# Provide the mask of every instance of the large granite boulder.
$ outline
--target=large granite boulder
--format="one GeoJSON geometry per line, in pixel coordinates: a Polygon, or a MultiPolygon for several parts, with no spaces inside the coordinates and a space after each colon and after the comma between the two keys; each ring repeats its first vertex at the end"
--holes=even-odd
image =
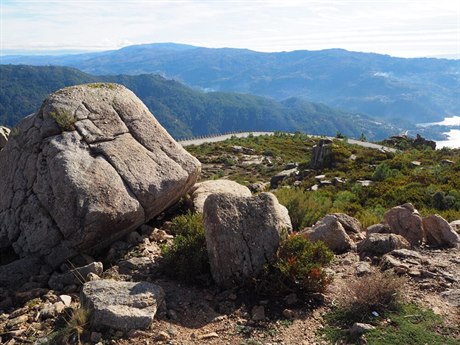
{"type": "Polygon", "coordinates": [[[20,257],[36,256],[55,267],[78,252],[94,253],[130,232],[157,215],[174,203],[195,183],[200,171],[200,163],[177,143],[172,138],[156,120],[141,101],[129,90],[118,84],[87,84],[59,90],[47,98],[38,112],[25,118],[15,130],[15,135],[10,137],[7,147],[0,152],[0,250],[12,247],[20,257]]]}
{"type": "Polygon", "coordinates": [[[10,133],[10,129],[6,127],[0,126],[0,150],[2,150],[5,146],[8,140],[10,133]]]}
{"type": "Polygon", "coordinates": [[[402,236],[413,246],[419,246],[422,242],[424,238],[424,234],[422,218],[412,204],[406,202],[406,204],[392,208],[384,214],[384,224],[388,224],[391,229],[391,232],[402,236]]]}
{"type": "Polygon", "coordinates": [[[270,193],[262,193],[257,196],[251,197],[242,197],[226,194],[212,194],[205,200],[203,216],[207,248],[213,278],[218,285],[228,288],[243,282],[249,278],[257,276],[266,263],[274,261],[280,241],[292,228],[286,208],[279,204],[275,196],[270,193]]]}
{"type": "Polygon", "coordinates": [[[443,218],[436,214],[423,218],[423,223],[427,244],[438,246],[445,246],[455,247],[460,245],[460,236],[454,231],[449,223],[443,218]]]}
{"type": "Polygon", "coordinates": [[[153,321],[158,308],[163,303],[165,296],[163,289],[159,286],[148,282],[124,282],[112,280],[94,280],[84,284],[81,294],[81,305],[90,311],[92,327],[96,328],[105,327],[121,330],[126,332],[131,330],[148,328],[153,321]]]}
{"type": "Polygon", "coordinates": [[[322,241],[335,253],[340,254],[351,250],[355,250],[356,246],[339,220],[339,218],[332,214],[330,214],[318,221],[312,228],[308,228],[300,232],[312,242],[322,241]]]}
{"type": "Polygon", "coordinates": [[[210,180],[198,183],[197,183],[191,188],[189,192],[191,199],[194,211],[196,212],[203,213],[203,208],[205,201],[209,195],[215,193],[219,193],[230,194],[238,196],[251,196],[252,194],[249,188],[238,183],[230,180],[225,180],[221,179],[219,180],[210,180]]]}

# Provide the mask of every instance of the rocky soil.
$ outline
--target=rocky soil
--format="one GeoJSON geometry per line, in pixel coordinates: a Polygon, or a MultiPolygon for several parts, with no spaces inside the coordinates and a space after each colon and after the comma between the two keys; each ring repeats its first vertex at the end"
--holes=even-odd
{"type": "MultiPolygon", "coordinates": [[[[148,281],[162,287],[165,293],[165,302],[160,306],[154,321],[147,330],[131,330],[127,332],[105,328],[93,329],[86,323],[82,337],[83,342],[95,344],[296,344],[327,344],[320,332],[324,325],[323,316],[336,302],[350,278],[380,269],[390,269],[408,278],[403,290],[405,300],[418,303],[444,316],[453,336],[460,340],[460,278],[460,252],[457,248],[441,249],[422,248],[416,251],[398,250],[389,255],[385,265],[374,266],[373,258],[368,257],[361,261],[357,253],[353,252],[337,255],[328,270],[335,278],[325,293],[313,295],[309,301],[300,302],[294,294],[280,300],[252,296],[239,289],[221,289],[213,285],[209,276],[203,279],[203,286],[189,286],[167,278],[161,271],[160,246],[171,240],[167,223],[154,225],[165,228],[161,230],[152,226],[145,226],[113,245],[103,257],[94,258],[104,262],[104,272],[98,270],[99,265],[93,264],[84,279],[114,279],[120,281],[148,281]]],[[[0,335],[2,344],[44,344],[51,339],[50,335],[53,331],[65,328],[72,312],[80,307],[80,293],[82,286],[78,279],[72,280],[63,274],[54,276],[56,290],[51,290],[46,283],[30,282],[14,291],[1,289],[0,335]]],[[[77,344],[77,339],[71,337],[67,342],[77,344]]],[[[94,259],[86,257],[90,262],[94,259]]]]}

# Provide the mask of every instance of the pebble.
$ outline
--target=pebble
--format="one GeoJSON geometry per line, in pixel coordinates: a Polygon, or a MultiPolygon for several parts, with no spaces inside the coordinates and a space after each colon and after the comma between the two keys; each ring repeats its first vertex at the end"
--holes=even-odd
{"type": "Polygon", "coordinates": [[[289,309],[284,309],[282,313],[283,317],[285,317],[287,319],[291,319],[291,320],[295,318],[295,312],[293,310],[289,309]]]}
{"type": "Polygon", "coordinates": [[[72,297],[68,295],[60,295],[59,297],[66,307],[69,307],[70,306],[72,301],[72,297]]]}
{"type": "Polygon", "coordinates": [[[205,340],[206,339],[219,338],[219,336],[216,332],[212,332],[210,333],[204,334],[199,336],[199,339],[205,340]]]}
{"type": "Polygon", "coordinates": [[[155,337],[155,340],[158,341],[166,341],[170,339],[171,338],[169,334],[168,333],[163,331],[159,331],[155,337]]]}

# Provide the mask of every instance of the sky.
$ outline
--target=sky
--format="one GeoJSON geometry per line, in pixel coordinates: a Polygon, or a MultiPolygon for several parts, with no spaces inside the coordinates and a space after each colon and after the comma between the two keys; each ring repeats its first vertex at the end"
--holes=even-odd
{"type": "Polygon", "coordinates": [[[97,51],[118,49],[128,45],[163,42],[183,43],[207,47],[222,47],[245,48],[264,52],[340,48],[355,51],[373,52],[403,57],[439,57],[460,58],[460,0],[167,0],[68,0],[52,1],[30,0],[0,0],[0,54],[72,50],[87,51],[97,51]]]}

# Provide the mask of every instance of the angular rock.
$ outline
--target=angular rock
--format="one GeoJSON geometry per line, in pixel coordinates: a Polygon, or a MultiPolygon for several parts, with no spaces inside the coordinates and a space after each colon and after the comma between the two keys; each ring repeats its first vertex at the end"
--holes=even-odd
{"type": "Polygon", "coordinates": [[[217,193],[231,194],[237,196],[246,196],[248,197],[252,195],[251,191],[246,187],[236,182],[229,180],[225,180],[222,179],[218,180],[212,180],[201,182],[196,184],[190,189],[189,193],[191,197],[194,212],[198,212],[203,213],[203,208],[205,201],[210,194],[217,193]]]}
{"type": "Polygon", "coordinates": [[[270,181],[270,185],[272,189],[276,189],[278,187],[279,183],[283,181],[285,179],[294,175],[298,173],[298,169],[297,168],[293,168],[291,169],[282,171],[273,176],[272,177],[270,181]]]}
{"type": "Polygon", "coordinates": [[[358,337],[371,330],[375,329],[376,327],[372,325],[364,323],[359,323],[355,322],[352,326],[350,330],[350,335],[354,337],[358,337]]]}
{"type": "Polygon", "coordinates": [[[438,246],[446,245],[450,247],[457,247],[460,243],[460,236],[455,232],[447,221],[439,215],[435,214],[423,218],[423,225],[425,233],[427,244],[438,246]]]}
{"type": "Polygon", "coordinates": [[[153,320],[159,306],[163,303],[165,295],[162,288],[154,284],[146,282],[123,282],[112,280],[98,280],[85,283],[81,293],[81,303],[83,307],[88,308],[91,313],[91,322],[93,327],[108,327],[126,332],[135,329],[145,329],[149,327],[153,320]]]}
{"type": "Polygon", "coordinates": [[[31,256],[43,257],[47,263],[55,267],[78,252],[94,253],[127,234],[157,215],[184,195],[195,182],[200,171],[200,163],[169,136],[144,105],[131,91],[120,85],[99,83],[69,87],[56,92],[47,98],[38,112],[22,120],[16,129],[18,134],[9,137],[8,145],[1,151],[0,158],[0,249],[11,247],[22,257],[31,256]]]}
{"type": "Polygon", "coordinates": [[[380,233],[372,233],[367,236],[367,238],[360,242],[357,247],[359,252],[361,256],[379,256],[390,252],[396,249],[406,249],[410,248],[410,243],[403,237],[399,235],[394,234],[380,233]]]}
{"type": "Polygon", "coordinates": [[[441,293],[441,296],[446,299],[449,304],[455,307],[460,307],[460,289],[451,289],[441,293]]]}
{"type": "Polygon", "coordinates": [[[92,274],[101,275],[103,271],[103,264],[100,262],[94,262],[82,267],[75,268],[67,272],[61,274],[55,273],[51,276],[48,282],[49,287],[54,290],[63,291],[64,287],[75,284],[80,285],[84,284],[85,282],[89,280],[88,275],[92,273],[92,274]]]}
{"type": "Polygon", "coordinates": [[[389,234],[391,233],[391,229],[389,225],[385,224],[376,224],[369,226],[366,230],[367,235],[374,234],[372,233],[385,234],[389,234]]]}
{"type": "Polygon", "coordinates": [[[338,254],[346,252],[355,249],[356,247],[354,243],[348,235],[342,225],[334,215],[327,215],[315,224],[312,229],[300,232],[305,236],[313,242],[319,241],[323,241],[333,252],[338,254]]]}
{"type": "Polygon", "coordinates": [[[333,216],[335,216],[340,223],[343,227],[345,231],[349,234],[353,233],[357,234],[361,233],[362,229],[362,226],[359,220],[346,214],[342,213],[334,213],[333,216]]]}
{"type": "Polygon", "coordinates": [[[286,208],[279,204],[275,196],[270,193],[262,193],[257,196],[251,197],[241,197],[225,194],[211,194],[205,202],[203,215],[207,249],[209,257],[212,275],[217,284],[229,288],[235,283],[240,283],[249,278],[256,276],[267,262],[271,262],[276,259],[276,254],[280,240],[292,228],[290,222],[286,208]]]}
{"type": "Polygon", "coordinates": [[[7,142],[11,131],[10,129],[6,127],[0,126],[0,150],[2,150],[5,146],[7,142]]]}
{"type": "Polygon", "coordinates": [[[392,208],[384,214],[384,223],[389,225],[393,233],[400,235],[407,239],[412,246],[420,246],[424,237],[422,218],[412,204],[406,202],[406,204],[392,208]]]}
{"type": "Polygon", "coordinates": [[[372,268],[369,262],[364,261],[360,261],[356,266],[356,272],[357,276],[362,276],[370,274],[373,272],[372,268]]]}

